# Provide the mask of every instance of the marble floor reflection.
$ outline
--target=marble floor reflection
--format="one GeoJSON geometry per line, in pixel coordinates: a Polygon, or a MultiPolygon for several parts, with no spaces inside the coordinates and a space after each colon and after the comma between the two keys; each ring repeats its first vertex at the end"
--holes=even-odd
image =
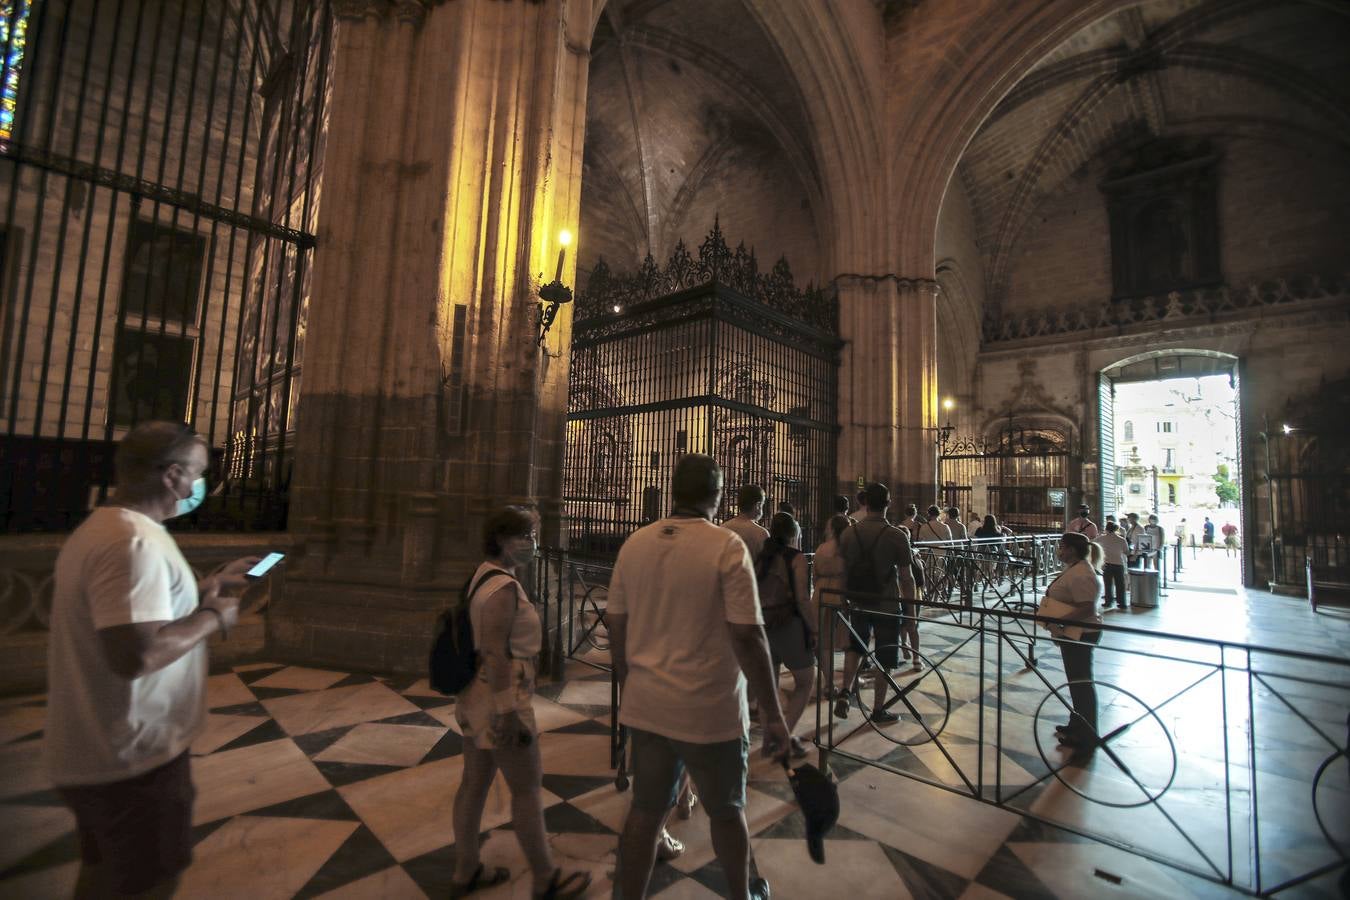
{"type": "MultiPolygon", "coordinates": [[[[1158,661],[1122,651],[1159,648],[1153,638],[1114,641],[1099,653],[1099,676],[1121,689],[1101,694],[1103,728],[1128,725],[1113,742],[1112,752],[1074,763],[1054,751],[1050,727],[1061,718],[1050,689],[1064,680],[1057,651],[1041,640],[1036,671],[996,640],[985,644],[938,620],[924,625],[924,652],[940,661],[940,673],[896,675],[907,694],[899,724],[876,730],[857,711],[829,721],[837,745],[858,760],[833,756],[843,807],[820,867],[806,855],[803,821],[780,769],[753,750],[747,805],[755,857],[776,898],[938,898],[1219,897],[1238,893],[1178,868],[1075,833],[1084,831],[1203,872],[1209,860],[1225,868],[1232,843],[1235,879],[1251,877],[1249,791],[1259,792],[1265,884],[1306,871],[1330,858],[1310,801],[1315,771],[1346,739],[1346,693],[1306,683],[1307,672],[1278,669],[1247,698],[1245,672],[1219,671],[1199,657],[1158,661]],[[1160,803],[1138,802],[1144,793],[1158,794],[1160,803]],[[1255,769],[1244,749],[1257,747],[1255,769]]],[[[424,680],[318,670],[262,660],[218,672],[208,681],[210,720],[192,749],[197,789],[195,860],[176,895],[185,898],[412,898],[445,896],[455,854],[451,804],[460,777],[462,741],[453,718],[453,700],[429,690],[424,680]]],[[[535,703],[541,734],[547,828],[559,865],[592,872],[592,897],[609,897],[616,839],[632,795],[618,790],[609,764],[608,675],[571,661],[563,682],[542,685],[535,703]]],[[[44,779],[39,757],[46,701],[35,696],[0,699],[0,897],[69,897],[78,865],[73,820],[44,779]]],[[[1345,618],[1313,616],[1295,601],[1261,595],[1261,613],[1248,615],[1254,598],[1236,589],[1230,597],[1174,586],[1161,609],[1125,614],[1130,623],[1195,623],[1219,613],[1248,622],[1223,628],[1252,640],[1347,654],[1350,630],[1345,618]],[[1260,630],[1251,621],[1278,622],[1278,629],[1260,630]]],[[[683,857],[656,867],[651,894],[671,900],[727,896],[702,811],[671,826],[688,847],[683,857]]],[[[485,899],[530,896],[525,864],[511,831],[509,796],[499,781],[490,792],[483,823],[485,862],[510,868],[513,882],[481,894],[485,899]]],[[[1350,837],[1350,791],[1344,764],[1328,768],[1314,790],[1324,826],[1343,847],[1350,837]]],[[[1334,871],[1280,896],[1338,897],[1334,871]]]]}

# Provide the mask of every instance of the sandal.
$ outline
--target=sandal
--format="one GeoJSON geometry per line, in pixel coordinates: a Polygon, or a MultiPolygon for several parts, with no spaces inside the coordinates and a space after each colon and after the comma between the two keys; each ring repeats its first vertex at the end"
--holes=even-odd
{"type": "Polygon", "coordinates": [[[657,843],[657,859],[668,862],[677,858],[685,852],[685,845],[663,828],[657,843]]]}
{"type": "Polygon", "coordinates": [[[698,797],[691,788],[687,788],[677,805],[677,813],[680,819],[689,820],[692,816],[693,810],[698,802],[698,797]]]}
{"type": "Polygon", "coordinates": [[[592,879],[590,873],[582,871],[574,872],[564,877],[561,869],[555,869],[548,886],[543,894],[537,895],[537,900],[577,900],[582,897],[590,885],[592,879]]]}
{"type": "Polygon", "coordinates": [[[497,867],[489,871],[485,869],[484,865],[480,864],[471,878],[468,882],[462,883],[451,881],[449,898],[460,898],[479,890],[488,888],[509,881],[511,877],[509,869],[497,867]]]}

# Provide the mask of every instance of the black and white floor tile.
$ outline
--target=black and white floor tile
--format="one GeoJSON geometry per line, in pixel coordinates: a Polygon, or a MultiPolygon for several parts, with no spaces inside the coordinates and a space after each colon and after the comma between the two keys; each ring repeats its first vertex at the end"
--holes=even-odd
{"type": "MultiPolygon", "coordinates": [[[[806,856],[803,821],[780,768],[753,751],[747,810],[756,862],[778,898],[934,898],[1219,897],[1235,892],[1147,857],[1171,859],[1203,868],[1203,858],[1224,859],[1230,832],[1246,859],[1245,786],[1226,785],[1222,735],[1225,676],[1215,676],[1175,698],[1192,666],[1101,651],[1097,677],[1119,684],[1154,705],[1176,743],[1169,751],[1161,729],[1137,726],[1120,739],[1119,762],[1100,755],[1051,775],[1064,761],[1049,748],[1050,708],[1035,715],[1050,685],[1064,681],[1057,651],[1041,641],[1041,677],[987,642],[983,659],[968,634],[932,621],[924,626],[924,652],[941,661],[945,690],[932,672],[896,676],[909,690],[900,723],[878,732],[854,709],[847,720],[830,719],[835,745],[860,759],[833,756],[843,810],[820,867],[806,856]],[[1143,785],[1169,783],[1165,803],[1129,806],[1143,785]],[[941,742],[925,741],[914,710],[932,727],[945,718],[941,742]],[[1117,846],[1080,837],[1074,829],[1110,835],[1117,846]],[[1074,791],[1122,802],[1119,808],[1089,802],[1074,791]],[[1001,686],[987,675],[1002,665],[1001,686]]],[[[178,889],[183,898],[414,898],[445,895],[456,846],[450,810],[463,765],[453,703],[415,678],[384,678],[259,661],[210,676],[208,725],[193,747],[197,799],[195,860],[178,889]]],[[[560,866],[591,871],[594,897],[609,897],[616,841],[630,797],[617,789],[610,764],[608,675],[571,661],[562,683],[542,685],[534,704],[540,727],[546,826],[560,866]]],[[[0,699],[0,897],[69,897],[79,863],[72,818],[45,780],[40,759],[44,697],[0,699]]],[[[1254,729],[1265,842],[1276,849],[1262,864],[1294,872],[1320,837],[1307,800],[1307,773],[1326,755],[1316,731],[1344,735],[1344,699],[1289,682],[1298,713],[1272,691],[1256,692],[1255,719],[1234,715],[1227,724],[1242,746],[1254,729]]],[[[672,830],[688,847],[682,858],[656,867],[651,894],[672,900],[726,896],[701,810],[689,821],[672,820],[672,830]]],[[[485,899],[530,896],[525,863],[511,831],[509,795],[500,779],[491,789],[483,822],[483,860],[512,870],[512,882],[481,894],[485,899]]],[[[1339,828],[1350,805],[1344,775],[1323,785],[1322,808],[1339,828]]],[[[1103,720],[1109,723],[1139,714],[1126,695],[1103,692],[1103,720]]],[[[1303,896],[1336,896],[1333,874],[1300,887],[1303,896]]],[[[1321,623],[1322,643],[1344,641],[1345,623],[1321,623]]],[[[1177,590],[1168,602],[1188,602],[1177,590]]]]}

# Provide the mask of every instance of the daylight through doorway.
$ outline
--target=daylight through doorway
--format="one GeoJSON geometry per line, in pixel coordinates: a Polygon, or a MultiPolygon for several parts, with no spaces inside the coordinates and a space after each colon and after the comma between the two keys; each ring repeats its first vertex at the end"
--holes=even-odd
{"type": "Polygon", "coordinates": [[[1238,586],[1242,580],[1243,517],[1241,508],[1238,383],[1234,371],[1213,372],[1215,359],[1209,358],[1205,367],[1174,365],[1181,373],[1149,378],[1127,366],[1115,378],[1104,372],[1112,400],[1103,404],[1103,418],[1110,417],[1110,428],[1103,428],[1103,480],[1103,514],[1112,513],[1123,522],[1126,514],[1137,513],[1141,522],[1156,514],[1167,538],[1170,559],[1175,559],[1176,543],[1180,540],[1183,566],[1192,579],[1218,586],[1238,586]]]}

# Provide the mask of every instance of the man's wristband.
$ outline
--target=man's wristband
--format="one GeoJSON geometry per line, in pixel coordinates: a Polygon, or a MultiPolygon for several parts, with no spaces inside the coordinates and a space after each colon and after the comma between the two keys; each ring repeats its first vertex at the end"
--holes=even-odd
{"type": "Polygon", "coordinates": [[[218,622],[219,628],[223,638],[228,638],[228,628],[222,612],[214,607],[200,606],[199,609],[214,614],[218,622]]]}

